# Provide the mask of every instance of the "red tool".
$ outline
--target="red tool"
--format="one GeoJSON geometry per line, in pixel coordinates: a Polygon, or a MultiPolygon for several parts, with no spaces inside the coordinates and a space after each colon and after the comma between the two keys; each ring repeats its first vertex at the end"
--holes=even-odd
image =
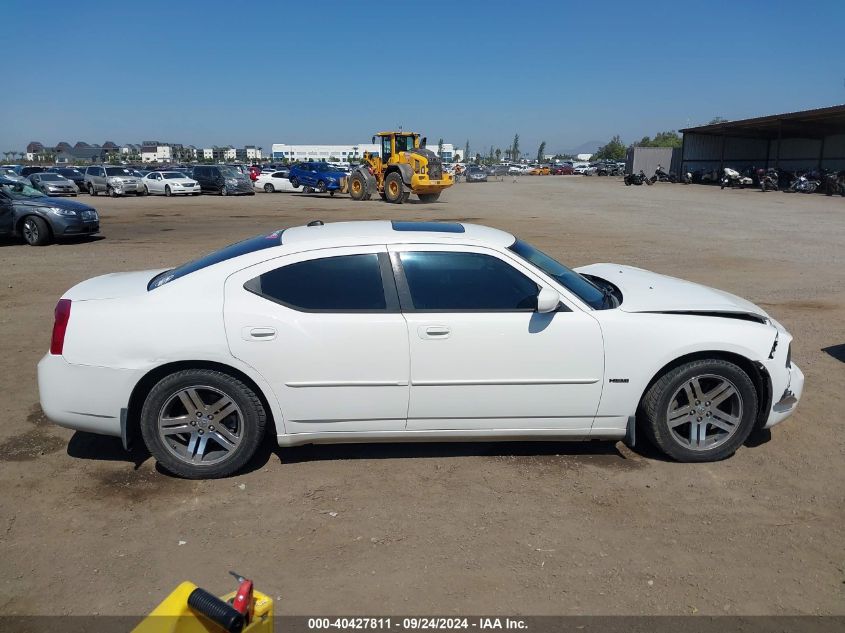
{"type": "Polygon", "coordinates": [[[239,584],[237,591],[232,603],[234,609],[245,616],[246,623],[248,624],[252,617],[254,608],[253,593],[254,586],[252,580],[247,579],[234,571],[230,571],[229,574],[236,578],[239,584]]]}

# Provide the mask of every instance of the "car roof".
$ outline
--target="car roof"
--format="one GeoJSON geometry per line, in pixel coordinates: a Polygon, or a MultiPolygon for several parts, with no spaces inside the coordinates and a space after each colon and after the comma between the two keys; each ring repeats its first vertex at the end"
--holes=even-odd
{"type": "Polygon", "coordinates": [[[489,245],[504,247],[510,246],[516,239],[513,235],[497,229],[480,225],[454,222],[359,221],[335,222],[309,226],[299,226],[285,229],[282,238],[282,245],[299,248],[314,247],[339,246],[348,245],[414,243],[423,242],[489,245]]]}

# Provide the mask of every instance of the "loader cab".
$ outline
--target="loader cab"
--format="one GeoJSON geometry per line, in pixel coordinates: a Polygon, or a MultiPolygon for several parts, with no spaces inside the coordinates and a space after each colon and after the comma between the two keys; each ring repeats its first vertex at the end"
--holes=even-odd
{"type": "MultiPolygon", "coordinates": [[[[405,133],[382,132],[377,135],[380,139],[380,150],[382,162],[386,163],[390,161],[390,157],[404,151],[410,151],[420,146],[419,143],[419,135],[415,134],[405,133]]],[[[373,143],[375,144],[375,137],[373,137],[373,143]]]]}

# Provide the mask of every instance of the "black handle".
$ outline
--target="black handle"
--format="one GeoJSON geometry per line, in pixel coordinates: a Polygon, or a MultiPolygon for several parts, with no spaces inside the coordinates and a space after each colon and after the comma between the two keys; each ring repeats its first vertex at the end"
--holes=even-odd
{"type": "Polygon", "coordinates": [[[203,615],[229,633],[240,633],[244,627],[244,616],[236,610],[229,604],[203,589],[197,588],[188,596],[188,606],[195,611],[203,615]]]}

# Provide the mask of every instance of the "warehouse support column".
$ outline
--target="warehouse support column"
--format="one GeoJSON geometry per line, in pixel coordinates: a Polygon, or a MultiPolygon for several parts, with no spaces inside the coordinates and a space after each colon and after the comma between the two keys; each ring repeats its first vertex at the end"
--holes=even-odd
{"type": "Polygon", "coordinates": [[[818,170],[821,174],[822,169],[822,165],[824,156],[825,142],[826,137],[823,136],[821,139],[819,155],[818,166],[818,170]]]}
{"type": "Polygon", "coordinates": [[[775,168],[779,170],[779,162],[781,150],[782,132],[782,121],[778,119],[778,140],[776,156],[775,161],[775,168]]]}

